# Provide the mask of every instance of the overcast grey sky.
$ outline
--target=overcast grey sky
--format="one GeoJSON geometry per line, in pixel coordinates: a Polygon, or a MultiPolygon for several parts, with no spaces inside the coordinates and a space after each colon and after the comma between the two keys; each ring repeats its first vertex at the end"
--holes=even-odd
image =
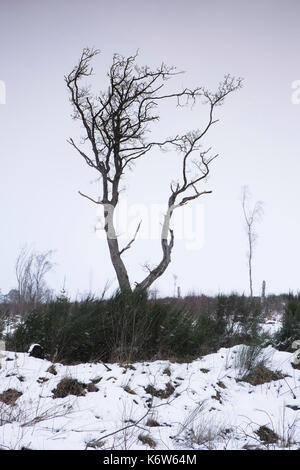
{"type": "MultiPolygon", "coordinates": [[[[220,121],[205,140],[220,156],[215,161],[206,188],[214,192],[201,200],[203,226],[196,228],[205,236],[201,249],[189,249],[184,239],[176,240],[171,264],[165,274],[156,284],[162,295],[173,294],[173,275],[177,275],[183,295],[191,291],[210,294],[235,291],[248,293],[247,246],[240,199],[241,186],[248,185],[253,195],[253,201],[262,200],[266,206],[262,222],[257,227],[258,237],[253,266],[254,292],[259,293],[262,280],[266,280],[268,293],[299,289],[299,236],[300,104],[292,101],[293,83],[300,79],[300,53],[300,0],[208,0],[153,0],[149,1],[133,0],[108,2],[103,0],[0,0],[0,80],[6,85],[6,104],[0,104],[0,126],[1,248],[0,289],[5,293],[15,285],[14,263],[20,248],[25,242],[39,250],[55,249],[56,268],[48,278],[50,286],[59,291],[66,276],[66,289],[73,295],[91,290],[98,293],[107,281],[115,278],[105,241],[96,236],[94,229],[98,219],[94,205],[78,195],[78,190],[97,195],[96,177],[65,140],[71,136],[78,139],[83,132],[70,117],[71,112],[64,77],[78,60],[84,46],[100,48],[101,52],[94,63],[98,89],[105,88],[105,74],[115,52],[128,56],[139,50],[138,64],[156,67],[163,61],[186,72],[173,81],[173,85],[194,87],[200,84],[213,89],[227,72],[244,78],[244,88],[228,98],[218,112],[220,121]]],[[[170,153],[154,152],[127,177],[128,204],[163,204],[168,196],[169,184],[176,170],[170,153]]],[[[165,136],[197,127],[205,115],[205,107],[197,106],[191,111],[177,111],[174,102],[166,108],[159,130],[165,136]]],[[[144,262],[156,263],[160,256],[160,241],[141,239],[125,254],[132,282],[141,280],[145,274],[142,268],[144,262]]]]}

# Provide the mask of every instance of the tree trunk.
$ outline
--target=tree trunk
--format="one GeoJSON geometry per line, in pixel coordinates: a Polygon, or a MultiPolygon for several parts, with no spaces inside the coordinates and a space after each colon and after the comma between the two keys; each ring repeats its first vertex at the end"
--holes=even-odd
{"type": "Polygon", "coordinates": [[[121,290],[131,291],[131,288],[127,271],[125,266],[121,258],[118,241],[113,222],[114,207],[110,204],[105,204],[104,209],[105,229],[111,260],[116,273],[119,284],[121,290]]]}
{"type": "Polygon", "coordinates": [[[169,205],[167,213],[164,217],[164,221],[162,229],[161,238],[161,242],[162,250],[163,254],[162,259],[158,265],[154,269],[150,271],[148,275],[142,282],[137,284],[135,289],[147,289],[164,273],[171,261],[171,254],[174,243],[174,236],[173,232],[170,228],[170,220],[172,216],[174,207],[173,205],[175,197],[171,197],[169,201],[169,205]],[[171,236],[169,244],[168,241],[168,235],[169,231],[171,236]]]}
{"type": "Polygon", "coordinates": [[[249,269],[249,276],[250,294],[251,299],[253,296],[253,292],[252,273],[252,238],[251,227],[249,226],[248,238],[249,240],[249,257],[248,261],[249,269]]]}

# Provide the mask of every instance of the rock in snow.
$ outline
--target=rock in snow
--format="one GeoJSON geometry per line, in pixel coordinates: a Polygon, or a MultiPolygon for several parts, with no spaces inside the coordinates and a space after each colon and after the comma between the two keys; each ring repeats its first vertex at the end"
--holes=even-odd
{"type": "Polygon", "coordinates": [[[44,348],[39,344],[32,344],[28,350],[29,356],[41,359],[44,359],[45,355],[44,348]]]}

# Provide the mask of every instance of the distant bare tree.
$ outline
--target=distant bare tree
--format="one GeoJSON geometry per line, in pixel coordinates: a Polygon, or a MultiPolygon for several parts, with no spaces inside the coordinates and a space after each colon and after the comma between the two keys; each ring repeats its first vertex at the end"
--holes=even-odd
{"type": "Polygon", "coordinates": [[[65,78],[74,112],[73,118],[83,124],[85,134],[81,146],[70,137],[69,142],[91,168],[99,173],[102,184],[101,196],[97,198],[78,192],[84,197],[96,204],[101,205],[104,210],[104,228],[111,259],[121,290],[131,290],[131,286],[126,268],[122,257],[135,240],[140,227],[140,223],[132,239],[124,248],[120,248],[113,220],[114,213],[119,201],[120,183],[127,170],[138,160],[154,148],[163,149],[167,147],[174,149],[182,155],[181,170],[181,181],[171,182],[170,192],[161,232],[161,240],[162,256],[160,262],[153,268],[149,268],[147,276],[140,282],[136,284],[136,288],[148,289],[156,279],[162,275],[170,263],[172,250],[174,243],[174,234],[170,224],[174,210],[201,196],[212,192],[198,188],[206,180],[210,170],[210,164],[218,156],[210,153],[210,148],[203,150],[201,144],[208,131],[218,120],[214,116],[215,108],[223,103],[225,97],[241,87],[241,80],[227,75],[214,93],[200,86],[194,89],[185,88],[179,92],[162,92],[167,81],[178,74],[175,68],[162,64],[154,71],[147,66],[141,67],[135,64],[137,55],[126,58],[117,54],[113,55],[113,61],[108,73],[108,88],[95,96],[82,80],[91,76],[93,72],[90,62],[100,52],[86,47],[82,53],[79,62],[65,78]],[[157,111],[158,104],[169,99],[175,99],[178,106],[183,106],[201,99],[208,105],[208,114],[206,123],[202,128],[160,140],[147,140],[150,125],[160,120],[157,111]],[[88,151],[84,143],[89,145],[88,151]]]}
{"type": "Polygon", "coordinates": [[[53,253],[51,250],[43,252],[36,252],[24,246],[21,250],[17,258],[15,269],[18,286],[17,285],[18,301],[19,307],[21,311],[34,307],[38,304],[47,301],[51,296],[51,292],[45,281],[45,275],[52,269],[53,264],[50,260],[53,253]]]}
{"type": "Polygon", "coordinates": [[[257,235],[255,231],[255,226],[257,222],[261,221],[263,213],[263,201],[257,201],[253,207],[248,207],[251,199],[251,194],[249,188],[246,186],[242,186],[242,204],[243,212],[245,223],[245,227],[247,235],[248,245],[247,259],[248,261],[249,283],[250,291],[250,296],[253,297],[253,272],[252,274],[253,253],[254,247],[257,239],[257,235]]]}

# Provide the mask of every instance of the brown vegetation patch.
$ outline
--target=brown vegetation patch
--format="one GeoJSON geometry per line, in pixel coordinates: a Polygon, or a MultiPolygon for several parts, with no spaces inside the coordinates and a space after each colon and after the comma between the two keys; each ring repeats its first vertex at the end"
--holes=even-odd
{"type": "Polygon", "coordinates": [[[88,392],[97,392],[99,390],[93,382],[89,382],[91,383],[87,384],[86,388],[88,392]]]}
{"type": "Polygon", "coordinates": [[[153,396],[163,399],[167,398],[173,394],[175,390],[175,387],[170,383],[172,382],[168,382],[165,389],[157,389],[152,385],[148,385],[145,389],[146,393],[148,393],[153,396]]]}
{"type": "Polygon", "coordinates": [[[249,450],[260,450],[260,448],[256,445],[246,444],[244,445],[243,445],[242,449],[249,450]]]}
{"type": "Polygon", "coordinates": [[[129,369],[135,371],[136,369],[132,364],[128,363],[129,364],[125,364],[121,366],[125,368],[125,369],[129,369]]]}
{"type": "Polygon", "coordinates": [[[99,383],[102,379],[102,377],[97,377],[93,379],[90,381],[94,384],[95,384],[99,383]]]}
{"type": "Polygon", "coordinates": [[[54,375],[57,375],[57,372],[54,364],[53,364],[50,366],[49,367],[46,372],[50,373],[54,375]]]}
{"type": "Polygon", "coordinates": [[[152,448],[155,448],[156,446],[156,442],[148,435],[139,434],[138,438],[143,444],[147,445],[152,448]]]}
{"type": "Polygon", "coordinates": [[[43,383],[48,381],[50,379],[43,377],[39,377],[37,380],[38,383],[43,383]]]}
{"type": "Polygon", "coordinates": [[[270,382],[275,380],[279,380],[288,376],[279,371],[275,371],[275,372],[269,369],[263,365],[257,365],[251,372],[240,379],[240,381],[243,381],[249,383],[254,386],[259,385],[270,382]]]}
{"type": "Polygon", "coordinates": [[[0,401],[4,402],[5,404],[14,406],[16,401],[22,394],[23,393],[14,389],[8,389],[0,394],[0,401]]]}
{"type": "Polygon", "coordinates": [[[216,400],[220,402],[218,403],[222,403],[221,398],[221,396],[220,391],[216,390],[216,395],[212,396],[211,398],[215,399],[216,400]]]}
{"type": "Polygon", "coordinates": [[[130,394],[135,395],[137,394],[131,389],[129,385],[126,385],[123,387],[124,391],[125,391],[130,394]]]}
{"type": "Polygon", "coordinates": [[[105,442],[100,440],[95,440],[97,441],[92,441],[88,443],[88,447],[96,449],[98,449],[104,446],[105,442]]]}
{"type": "Polygon", "coordinates": [[[222,381],[218,381],[217,384],[219,387],[225,389],[226,387],[222,381]]]}
{"type": "Polygon", "coordinates": [[[266,426],[261,426],[255,433],[259,436],[260,440],[264,442],[266,444],[270,444],[278,442],[279,437],[278,436],[275,432],[266,426]]]}
{"type": "Polygon", "coordinates": [[[80,382],[77,379],[65,377],[58,384],[56,388],[52,390],[53,396],[53,398],[63,398],[69,395],[81,396],[85,396],[86,392],[85,389],[87,385],[80,382]]]}
{"type": "Polygon", "coordinates": [[[151,418],[149,418],[146,423],[146,426],[153,427],[159,427],[160,425],[157,421],[151,418]]]}

